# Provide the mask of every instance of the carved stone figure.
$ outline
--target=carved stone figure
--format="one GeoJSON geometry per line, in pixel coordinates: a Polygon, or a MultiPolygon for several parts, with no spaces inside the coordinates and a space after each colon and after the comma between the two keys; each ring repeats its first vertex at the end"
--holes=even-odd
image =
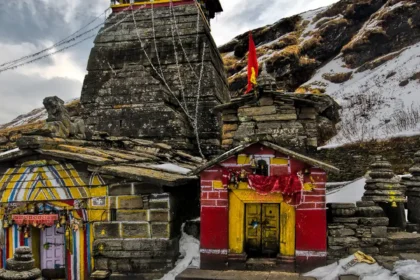
{"type": "Polygon", "coordinates": [[[52,97],[48,97],[43,100],[43,103],[48,115],[45,126],[42,130],[50,132],[50,135],[53,137],[68,138],[66,137],[75,137],[81,139],[85,138],[85,128],[83,120],[79,119],[72,121],[70,116],[65,106],[64,105],[64,101],[56,96],[52,97]]]}

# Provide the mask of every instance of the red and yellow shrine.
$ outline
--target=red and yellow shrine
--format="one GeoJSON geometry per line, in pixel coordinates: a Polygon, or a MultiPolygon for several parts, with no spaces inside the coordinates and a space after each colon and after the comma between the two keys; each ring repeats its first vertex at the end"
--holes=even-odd
{"type": "Polygon", "coordinates": [[[266,258],[275,259],[278,264],[296,264],[297,268],[302,265],[325,263],[327,252],[327,228],[325,191],[326,171],[338,172],[338,168],[268,142],[259,142],[251,144],[243,144],[216,158],[195,172],[200,174],[201,184],[201,268],[224,268],[227,262],[229,268],[243,268],[249,258],[266,258]]]}

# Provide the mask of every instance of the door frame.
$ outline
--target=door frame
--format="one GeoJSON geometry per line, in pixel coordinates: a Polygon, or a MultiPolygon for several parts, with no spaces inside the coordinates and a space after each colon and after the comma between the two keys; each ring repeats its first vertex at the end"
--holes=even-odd
{"type": "Polygon", "coordinates": [[[245,203],[267,203],[280,204],[279,233],[280,235],[279,240],[280,245],[279,251],[281,256],[295,256],[295,220],[296,215],[294,207],[289,205],[283,201],[283,196],[279,193],[272,193],[265,195],[260,195],[253,190],[249,189],[237,189],[235,190],[229,190],[229,249],[231,254],[240,254],[244,253],[245,243],[245,203]]]}

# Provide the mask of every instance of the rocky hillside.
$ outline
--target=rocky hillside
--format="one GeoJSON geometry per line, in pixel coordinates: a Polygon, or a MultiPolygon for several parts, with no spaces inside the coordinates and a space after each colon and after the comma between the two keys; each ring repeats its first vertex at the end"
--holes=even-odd
{"type": "MultiPolygon", "coordinates": [[[[342,0],[333,5],[279,20],[274,24],[252,30],[260,64],[264,63],[268,72],[275,77],[280,90],[298,92],[326,93],[335,98],[342,106],[342,119],[340,132],[329,144],[336,144],[369,140],[401,135],[420,134],[420,98],[419,93],[420,83],[420,0],[342,0]]],[[[248,34],[244,33],[219,48],[225,63],[225,69],[229,77],[230,92],[233,96],[242,94],[247,82],[246,72],[248,43],[248,34]]],[[[26,129],[30,129],[34,125],[27,125],[28,121],[38,126],[45,115],[40,108],[25,116],[20,116],[13,122],[0,127],[0,146],[26,129]]],[[[77,114],[78,109],[73,111],[77,114]]]]}
{"type": "MultiPolygon", "coordinates": [[[[342,120],[340,133],[330,143],[335,144],[370,140],[404,134],[411,134],[420,131],[420,99],[417,95],[420,79],[420,1],[410,0],[342,0],[334,5],[280,20],[270,25],[252,31],[256,45],[260,64],[265,64],[267,71],[275,77],[281,90],[299,92],[326,93],[335,98],[342,106],[342,120]]],[[[242,34],[220,48],[229,77],[230,91],[237,95],[242,93],[247,83],[246,71],[248,43],[247,34],[242,34]]]]}

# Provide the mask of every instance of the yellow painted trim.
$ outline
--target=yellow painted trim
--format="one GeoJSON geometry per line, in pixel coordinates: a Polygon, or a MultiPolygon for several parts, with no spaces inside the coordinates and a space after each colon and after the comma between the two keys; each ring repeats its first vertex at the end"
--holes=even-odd
{"type": "Polygon", "coordinates": [[[286,158],[270,158],[270,164],[283,165],[287,165],[289,164],[289,160],[286,158]]]}
{"type": "Polygon", "coordinates": [[[250,156],[249,156],[245,154],[239,154],[237,157],[237,164],[240,165],[245,165],[250,164],[251,159],[250,156]]]}
{"type": "Polygon", "coordinates": [[[243,252],[244,248],[244,223],[245,207],[243,202],[231,191],[229,194],[229,248],[231,253],[236,253],[238,254],[243,252]]]}
{"type": "Polygon", "coordinates": [[[283,196],[279,193],[264,195],[260,195],[254,191],[249,189],[238,189],[229,191],[229,248],[231,253],[239,254],[244,252],[244,245],[245,237],[244,233],[245,227],[245,203],[273,203],[280,204],[280,246],[279,250],[281,255],[286,256],[295,256],[295,223],[296,219],[295,208],[283,202],[283,196]]]}
{"type": "Polygon", "coordinates": [[[232,191],[242,202],[247,203],[279,203],[283,202],[283,197],[281,193],[272,193],[265,195],[261,195],[257,193],[253,190],[249,189],[239,190],[233,190],[232,191]]]}
{"type": "Polygon", "coordinates": [[[35,261],[35,267],[40,267],[40,259],[41,247],[40,236],[41,230],[33,227],[31,227],[31,237],[32,249],[33,257],[35,261]]]}
{"type": "Polygon", "coordinates": [[[286,203],[282,203],[280,207],[280,254],[284,256],[295,256],[295,223],[296,219],[295,208],[291,206],[286,203]]]}
{"type": "Polygon", "coordinates": [[[212,181],[212,185],[214,189],[224,189],[222,181],[212,181]]]}

